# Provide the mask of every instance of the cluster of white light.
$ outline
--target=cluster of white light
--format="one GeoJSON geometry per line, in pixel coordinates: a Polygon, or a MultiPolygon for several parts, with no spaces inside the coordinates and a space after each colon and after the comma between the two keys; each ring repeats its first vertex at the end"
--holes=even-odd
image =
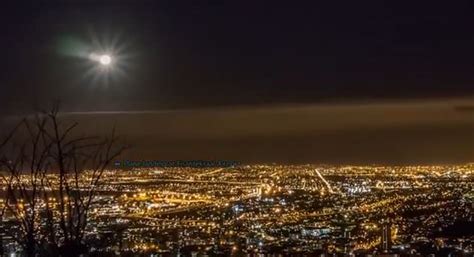
{"type": "Polygon", "coordinates": [[[100,64],[104,66],[109,66],[112,62],[112,57],[110,55],[106,54],[99,54],[91,53],[89,57],[92,61],[96,61],[100,64]]]}
{"type": "Polygon", "coordinates": [[[81,77],[86,81],[82,84],[93,87],[107,87],[113,84],[117,86],[121,83],[115,83],[123,80],[127,77],[127,71],[130,67],[130,58],[134,55],[127,48],[128,44],[120,39],[119,35],[109,35],[106,37],[98,33],[91,31],[90,43],[82,56],[88,61],[83,64],[86,70],[81,77]]]}
{"type": "Polygon", "coordinates": [[[108,55],[102,55],[100,58],[100,63],[103,65],[109,65],[111,62],[111,57],[108,55]]]}

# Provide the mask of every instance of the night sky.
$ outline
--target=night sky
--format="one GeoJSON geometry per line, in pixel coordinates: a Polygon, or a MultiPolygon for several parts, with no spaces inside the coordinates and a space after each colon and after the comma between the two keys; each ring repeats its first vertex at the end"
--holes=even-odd
{"type": "Polygon", "coordinates": [[[75,1],[16,1],[3,5],[0,12],[2,61],[0,65],[0,115],[24,114],[59,98],[64,112],[76,112],[75,117],[85,123],[122,125],[122,133],[137,145],[129,154],[130,158],[167,159],[231,159],[254,162],[400,163],[433,163],[474,161],[473,111],[457,111],[459,106],[471,106],[474,102],[474,59],[473,4],[468,1],[445,2],[440,4],[419,1],[402,4],[397,1],[338,1],[297,3],[269,1],[151,1],[134,0],[75,1]],[[116,49],[120,70],[102,74],[89,71],[95,64],[79,55],[79,51],[95,51],[112,46],[116,49]],[[387,103],[395,103],[393,109],[386,110],[387,103]]]}

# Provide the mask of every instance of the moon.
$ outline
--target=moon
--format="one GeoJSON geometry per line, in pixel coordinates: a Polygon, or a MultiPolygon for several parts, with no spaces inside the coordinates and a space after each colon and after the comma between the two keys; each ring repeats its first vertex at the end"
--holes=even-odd
{"type": "Polygon", "coordinates": [[[108,55],[101,55],[99,59],[99,61],[101,64],[106,66],[110,64],[111,62],[112,61],[110,56],[108,55]]]}

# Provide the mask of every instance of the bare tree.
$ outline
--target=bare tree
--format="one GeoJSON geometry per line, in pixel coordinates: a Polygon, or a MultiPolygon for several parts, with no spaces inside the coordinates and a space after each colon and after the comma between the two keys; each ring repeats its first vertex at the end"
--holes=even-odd
{"type": "Polygon", "coordinates": [[[0,142],[0,167],[6,170],[7,174],[2,175],[6,195],[1,214],[2,218],[7,215],[15,221],[18,227],[16,231],[10,232],[15,240],[21,245],[26,256],[77,256],[86,252],[85,234],[88,224],[89,213],[105,170],[113,160],[119,156],[126,148],[118,145],[114,128],[110,136],[104,138],[94,137],[74,136],[73,131],[77,127],[77,123],[67,125],[60,123],[57,104],[51,110],[23,120],[0,142]]]}

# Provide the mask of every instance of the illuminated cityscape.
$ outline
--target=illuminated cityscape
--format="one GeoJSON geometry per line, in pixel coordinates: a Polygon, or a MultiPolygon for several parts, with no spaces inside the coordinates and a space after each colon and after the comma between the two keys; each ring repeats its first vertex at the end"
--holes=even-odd
{"type": "Polygon", "coordinates": [[[230,1],[84,0],[5,0],[0,9],[0,48],[2,59],[0,63],[0,257],[429,257],[474,257],[474,1],[464,1],[230,1]]]}
{"type": "MultiPolygon", "coordinates": [[[[306,165],[291,166],[275,165],[244,165],[216,168],[204,167],[198,168],[186,167],[140,168],[107,170],[93,203],[85,238],[92,243],[92,256],[183,256],[244,256],[254,254],[274,255],[329,256],[435,256],[473,256],[474,164],[450,166],[352,166],[306,165]]],[[[8,234],[15,234],[15,218],[4,216],[3,251],[13,253],[19,248],[8,234]]],[[[79,180],[85,184],[89,180],[87,171],[79,180]]],[[[52,207],[57,199],[49,198],[52,207]]]]}

